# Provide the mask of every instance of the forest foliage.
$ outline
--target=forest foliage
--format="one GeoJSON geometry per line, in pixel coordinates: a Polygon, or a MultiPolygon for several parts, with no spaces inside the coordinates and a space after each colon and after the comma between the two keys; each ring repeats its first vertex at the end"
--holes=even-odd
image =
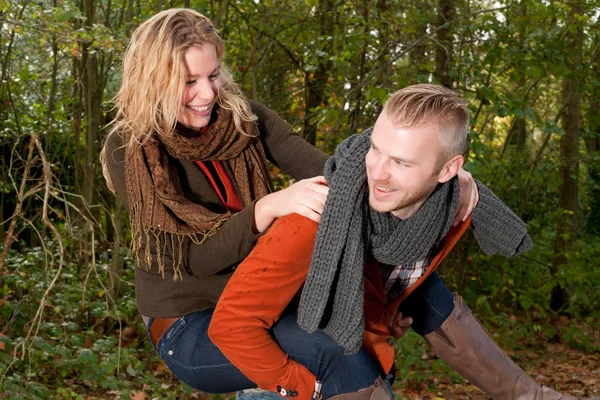
{"type": "MultiPolygon", "coordinates": [[[[562,341],[587,352],[600,351],[593,339],[600,317],[600,148],[600,3],[596,0],[439,0],[430,3],[417,0],[152,0],[0,0],[0,393],[16,398],[86,398],[90,393],[119,395],[142,389],[164,398],[192,390],[176,383],[153,354],[136,311],[133,282],[134,264],[128,253],[129,228],[125,209],[104,184],[98,155],[114,111],[111,100],[120,85],[120,63],[132,30],[148,17],[169,7],[191,7],[211,17],[228,46],[225,62],[248,97],[274,109],[312,143],[330,153],[345,138],[372,125],[389,93],[417,82],[434,82],[453,88],[467,99],[471,112],[466,169],[488,186],[526,221],[535,248],[517,259],[484,256],[471,237],[466,237],[441,269],[448,285],[461,293],[486,322],[531,338],[562,341]],[[560,315],[572,322],[560,329],[553,323],[560,315]]],[[[274,168],[273,173],[280,187],[290,182],[274,168]]]]}

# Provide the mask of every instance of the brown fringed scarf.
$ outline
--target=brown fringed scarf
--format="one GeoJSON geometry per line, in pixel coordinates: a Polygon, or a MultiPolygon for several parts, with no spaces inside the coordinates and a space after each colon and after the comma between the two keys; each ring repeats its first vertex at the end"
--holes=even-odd
{"type": "Polygon", "coordinates": [[[215,213],[188,199],[184,195],[173,159],[196,161],[227,161],[231,167],[243,205],[262,197],[272,191],[272,184],[266,167],[264,150],[259,137],[256,124],[247,122],[244,130],[253,136],[243,135],[236,131],[231,111],[218,108],[217,113],[217,120],[209,126],[208,130],[199,136],[190,138],[176,132],[169,138],[159,138],[155,135],[142,145],[128,145],[126,152],[125,172],[132,236],[132,247],[138,266],[143,248],[145,250],[143,256],[149,268],[151,262],[150,243],[151,234],[156,240],[156,254],[159,271],[164,275],[164,256],[169,245],[173,260],[174,280],[182,279],[181,268],[184,264],[183,243],[186,238],[195,243],[202,243],[217,232],[221,224],[232,216],[231,212],[215,213]]]}

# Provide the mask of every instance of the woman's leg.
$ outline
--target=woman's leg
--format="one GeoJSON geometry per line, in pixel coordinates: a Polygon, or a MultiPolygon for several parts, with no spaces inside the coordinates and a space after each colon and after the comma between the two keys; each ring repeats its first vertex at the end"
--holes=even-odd
{"type": "MultiPolygon", "coordinates": [[[[183,317],[168,329],[158,343],[158,352],[169,368],[181,381],[198,390],[210,393],[224,393],[256,387],[254,383],[249,380],[234,366],[226,358],[210,340],[207,333],[213,311],[210,309],[183,317]]],[[[272,333],[284,352],[308,369],[323,382],[322,394],[325,399],[342,393],[354,392],[369,387],[379,375],[377,366],[366,352],[361,349],[358,354],[348,356],[344,354],[343,348],[321,331],[310,334],[300,328],[296,321],[296,313],[284,317],[273,326],[272,333]]]]}
{"type": "Polygon", "coordinates": [[[179,379],[188,385],[198,390],[209,393],[226,393],[239,390],[256,387],[254,383],[247,378],[234,366],[229,362],[217,347],[212,344],[207,335],[208,328],[213,312],[213,308],[200,312],[190,314],[179,319],[165,332],[158,342],[157,351],[168,367],[175,375],[179,379]]]}

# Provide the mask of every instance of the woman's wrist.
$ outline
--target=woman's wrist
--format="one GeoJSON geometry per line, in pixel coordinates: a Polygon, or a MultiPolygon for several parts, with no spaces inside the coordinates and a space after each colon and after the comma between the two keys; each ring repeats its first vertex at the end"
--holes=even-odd
{"type": "Polygon", "coordinates": [[[275,220],[276,216],[271,212],[273,205],[272,205],[274,196],[278,193],[271,193],[262,198],[255,202],[254,209],[253,230],[256,234],[264,232],[271,224],[275,220]]]}

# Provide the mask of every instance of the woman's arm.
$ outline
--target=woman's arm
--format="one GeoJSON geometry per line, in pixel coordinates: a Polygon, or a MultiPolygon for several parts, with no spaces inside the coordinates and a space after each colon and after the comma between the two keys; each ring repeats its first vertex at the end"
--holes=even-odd
{"type": "Polygon", "coordinates": [[[279,115],[260,103],[250,102],[252,110],[257,116],[260,136],[268,159],[275,165],[294,178],[300,181],[283,190],[273,193],[258,201],[255,207],[255,229],[259,232],[264,231],[276,218],[295,213],[302,215],[314,221],[319,223],[328,190],[325,180],[322,176],[324,165],[329,156],[310,144],[292,130],[291,126],[284,121],[279,115]]]}
{"type": "Polygon", "coordinates": [[[242,262],[228,283],[218,302],[208,331],[210,339],[241,372],[263,389],[277,391],[277,386],[298,392],[298,399],[310,399],[316,378],[311,372],[284,353],[269,332],[272,325],[276,322],[304,282],[308,272],[318,224],[298,215],[290,215],[276,221],[265,235],[259,239],[257,245],[247,258],[242,262]]]}
{"type": "Polygon", "coordinates": [[[292,127],[286,122],[276,113],[264,105],[251,101],[250,103],[252,110],[258,117],[258,124],[260,136],[264,146],[267,157],[270,161],[283,171],[295,179],[300,180],[317,176],[322,175],[325,163],[329,156],[306,141],[302,137],[292,130],[292,127]]]}

